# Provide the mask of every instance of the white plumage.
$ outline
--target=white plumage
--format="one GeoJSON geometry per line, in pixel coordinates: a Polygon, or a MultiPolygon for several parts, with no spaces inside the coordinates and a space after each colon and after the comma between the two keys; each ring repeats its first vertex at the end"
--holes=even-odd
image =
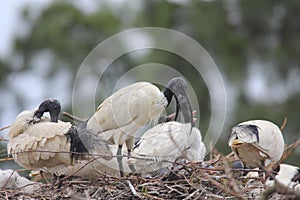
{"type": "Polygon", "coordinates": [[[123,170],[121,153],[122,151],[122,146],[125,142],[129,156],[134,145],[134,136],[139,129],[151,120],[157,120],[162,112],[169,104],[173,96],[177,94],[178,89],[176,85],[182,78],[178,77],[171,80],[168,84],[166,89],[162,92],[153,84],[146,82],[138,82],[123,88],[119,90],[106,99],[103,103],[100,104],[97,110],[87,122],[87,129],[93,133],[98,134],[103,139],[111,144],[116,144],[119,148],[117,152],[120,171],[120,175],[123,176],[123,170]]]}
{"type": "Polygon", "coordinates": [[[78,155],[72,155],[70,151],[74,149],[84,151],[86,147],[73,147],[72,142],[74,142],[74,134],[78,134],[71,123],[58,121],[58,116],[60,112],[61,108],[59,101],[55,99],[50,99],[42,102],[37,110],[29,111],[22,111],[16,118],[10,129],[9,134],[10,139],[7,146],[8,154],[11,154],[16,162],[21,166],[27,169],[34,170],[44,170],[60,175],[66,166],[71,165],[73,156],[78,157],[78,155]],[[44,112],[50,112],[51,119],[43,116],[44,112]]]}
{"type": "Polygon", "coordinates": [[[59,122],[61,123],[55,123],[47,121],[44,121],[39,123],[33,124],[29,126],[17,135],[12,136],[15,131],[13,126],[9,134],[11,138],[10,138],[7,149],[8,149],[8,154],[11,154],[16,162],[21,166],[27,169],[34,170],[42,169],[49,171],[53,173],[55,172],[59,174],[59,170],[68,165],[71,165],[71,160],[70,153],[59,153],[60,151],[65,152],[70,152],[70,144],[66,135],[64,135],[68,132],[72,125],[69,123],[59,122]]]}
{"type": "Polygon", "coordinates": [[[132,156],[136,157],[140,157],[142,159],[131,158],[128,162],[134,165],[137,172],[151,172],[156,171],[160,169],[172,166],[177,159],[181,158],[187,161],[192,161],[199,162],[203,161],[205,154],[205,147],[202,141],[200,132],[197,128],[193,127],[191,123],[168,122],[166,123],[160,124],[147,131],[142,137],[137,147],[133,151],[132,156]]]}
{"type": "Polygon", "coordinates": [[[87,123],[87,129],[94,133],[99,134],[105,140],[109,141],[113,144],[121,145],[125,143],[130,150],[133,146],[134,140],[134,136],[137,130],[143,126],[151,120],[153,120],[157,118],[168,104],[168,102],[163,93],[154,85],[146,82],[138,82],[123,88],[119,90],[109,97],[102,103],[99,106],[96,111],[87,123]]]}
{"type": "Polygon", "coordinates": [[[107,156],[112,155],[106,143],[94,135],[84,129],[75,127],[69,122],[58,121],[58,116],[61,109],[59,101],[54,99],[43,101],[38,109],[33,111],[24,111],[17,116],[15,121],[12,125],[9,133],[10,139],[7,146],[8,154],[11,154],[16,162],[23,167],[30,170],[35,170],[48,171],[54,175],[54,183],[57,177],[67,173],[67,167],[74,164],[73,161],[79,158],[84,158],[86,153],[90,150],[97,151],[98,154],[102,154],[107,156]],[[51,119],[43,117],[44,112],[50,112],[51,119]]]}
{"type": "Polygon", "coordinates": [[[17,137],[18,135],[22,134],[24,130],[25,130],[30,126],[37,123],[44,122],[48,121],[49,123],[50,119],[45,117],[37,118],[35,115],[35,111],[26,110],[26,111],[21,112],[16,118],[14,122],[10,127],[9,136],[11,138],[17,137]]]}
{"type": "Polygon", "coordinates": [[[8,169],[9,170],[1,170],[0,168],[0,186],[1,190],[6,189],[13,190],[17,190],[21,191],[25,193],[31,194],[33,193],[41,187],[41,183],[34,182],[29,180],[24,177],[20,176],[16,171],[8,169]]]}
{"type": "Polygon", "coordinates": [[[148,130],[141,138],[138,144],[134,149],[132,154],[133,158],[128,159],[128,163],[134,165],[136,171],[144,173],[156,171],[168,167],[172,166],[174,161],[191,161],[202,162],[205,155],[205,147],[202,141],[201,134],[199,130],[193,126],[193,115],[187,91],[187,85],[183,78],[177,82],[178,92],[176,97],[178,102],[178,107],[182,114],[184,123],[181,123],[173,121],[160,124],[148,130]],[[139,159],[134,157],[139,157],[139,159]]]}
{"type": "MultiPolygon", "coordinates": [[[[299,190],[300,192],[300,168],[292,165],[281,163],[283,164],[275,165],[272,170],[273,171],[272,175],[275,176],[275,180],[277,181],[284,186],[292,189],[299,190]]],[[[273,178],[270,176],[269,175],[265,183],[266,186],[274,186],[275,182],[273,178]]],[[[258,178],[259,176],[258,172],[248,172],[246,175],[246,177],[251,178],[258,178]]],[[[259,168],[254,168],[257,169],[259,168]]]]}
{"type": "MultiPolygon", "coordinates": [[[[292,165],[286,164],[282,164],[278,165],[280,166],[279,170],[276,176],[275,175],[275,180],[287,187],[289,187],[292,189],[299,190],[300,192],[300,168],[292,165]]],[[[271,186],[275,185],[274,184],[274,180],[267,179],[269,180],[266,181],[266,185],[271,186]]]]}
{"type": "Polygon", "coordinates": [[[284,151],[284,142],[282,134],[279,128],[274,123],[264,120],[253,120],[251,121],[247,121],[239,124],[233,128],[229,140],[229,145],[232,149],[235,154],[242,162],[242,163],[248,167],[267,167],[279,161],[284,151]]]}

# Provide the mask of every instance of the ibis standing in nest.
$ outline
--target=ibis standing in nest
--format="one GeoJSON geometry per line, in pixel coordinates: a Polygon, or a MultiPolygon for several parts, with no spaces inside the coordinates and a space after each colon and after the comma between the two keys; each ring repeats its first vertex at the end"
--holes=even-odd
{"type": "MultiPolygon", "coordinates": [[[[68,122],[63,122],[58,120],[59,115],[61,108],[59,101],[55,99],[49,99],[42,102],[37,110],[21,112],[16,118],[9,131],[8,153],[12,155],[15,161],[21,166],[30,170],[36,170],[47,171],[53,174],[53,185],[59,176],[61,179],[65,172],[67,166],[72,165],[79,157],[83,157],[88,151],[81,139],[87,137],[79,137],[78,129],[68,122]],[[49,112],[51,118],[43,117],[44,112],[49,112]]],[[[105,147],[105,143],[99,144],[97,145],[105,147]]]]}
{"type": "Polygon", "coordinates": [[[201,133],[194,125],[192,109],[187,90],[187,85],[184,79],[178,79],[176,86],[169,85],[168,88],[173,91],[177,91],[175,97],[178,102],[178,106],[183,118],[183,123],[172,121],[160,124],[148,130],[141,138],[139,142],[134,149],[132,155],[134,157],[129,159],[127,162],[135,166],[137,172],[147,173],[157,171],[164,168],[172,166],[174,161],[181,160],[199,162],[203,161],[206,149],[202,142],[201,133]]]}
{"type": "Polygon", "coordinates": [[[283,154],[284,150],[284,140],[281,131],[278,126],[273,123],[269,121],[263,120],[252,120],[241,123],[236,126],[232,128],[231,134],[229,138],[229,145],[236,156],[240,159],[244,166],[252,168],[259,167],[264,169],[267,168],[269,169],[280,160],[283,154]]]}
{"type": "MultiPolygon", "coordinates": [[[[129,157],[134,144],[134,136],[139,129],[150,121],[158,120],[159,116],[171,101],[174,95],[177,102],[179,95],[181,91],[178,83],[184,78],[178,77],[170,80],[167,85],[166,89],[162,92],[153,84],[146,82],[138,82],[123,88],[119,90],[106,99],[103,103],[100,104],[97,110],[87,122],[86,126],[88,130],[101,136],[106,141],[113,145],[118,145],[117,158],[120,171],[120,176],[124,175],[123,171],[122,156],[122,147],[124,143],[126,145],[129,157]],[[168,89],[173,87],[173,90],[168,89]]],[[[132,166],[129,167],[133,170],[132,166]]]]}

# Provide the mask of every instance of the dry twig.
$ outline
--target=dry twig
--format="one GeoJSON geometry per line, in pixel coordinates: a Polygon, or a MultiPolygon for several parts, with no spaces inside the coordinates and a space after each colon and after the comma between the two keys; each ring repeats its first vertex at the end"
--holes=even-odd
{"type": "MultiPolygon", "coordinates": [[[[48,200],[62,197],[66,199],[131,199],[135,198],[150,199],[206,199],[210,200],[215,199],[251,199],[255,196],[260,196],[265,186],[259,180],[243,177],[235,178],[233,172],[254,171],[259,171],[261,170],[237,169],[230,169],[226,163],[232,158],[225,157],[214,150],[213,160],[204,162],[209,164],[209,168],[203,167],[203,163],[172,163],[178,167],[161,177],[144,178],[137,174],[133,174],[121,179],[116,177],[108,176],[102,173],[100,178],[93,180],[89,180],[82,178],[77,178],[66,182],[61,191],[49,191],[45,193],[49,189],[50,185],[42,184],[40,189],[33,194],[25,194],[18,190],[5,190],[0,192],[0,199],[15,199],[19,198],[28,199],[43,199],[48,200]],[[218,158],[217,163],[215,158],[218,158]]],[[[286,197],[298,197],[296,192],[288,192],[279,194],[278,190],[274,190],[264,195],[272,199],[282,199],[286,197]],[[276,193],[271,198],[270,193],[276,193]]]]}
{"type": "Polygon", "coordinates": [[[283,122],[280,128],[281,130],[282,132],[285,127],[287,122],[287,117],[285,117],[283,122]]]}
{"type": "Polygon", "coordinates": [[[0,131],[10,128],[10,124],[9,126],[7,126],[0,128],[0,131]]]}
{"type": "Polygon", "coordinates": [[[67,112],[62,112],[63,115],[71,119],[81,123],[83,123],[87,120],[82,119],[71,114],[67,112]]]}

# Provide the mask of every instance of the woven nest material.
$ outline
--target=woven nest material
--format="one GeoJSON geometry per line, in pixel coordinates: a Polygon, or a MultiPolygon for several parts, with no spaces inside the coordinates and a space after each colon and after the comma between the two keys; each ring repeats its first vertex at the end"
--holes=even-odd
{"type": "MultiPolygon", "coordinates": [[[[79,200],[88,199],[209,199],[270,199],[274,200],[289,199],[300,199],[300,191],[289,189],[275,181],[275,186],[267,187],[262,183],[262,178],[251,178],[244,176],[245,172],[254,171],[258,172],[260,170],[240,169],[231,169],[229,166],[235,159],[232,153],[226,156],[224,156],[215,150],[211,150],[210,160],[200,163],[174,164],[175,168],[170,170],[164,175],[159,177],[145,178],[138,174],[131,174],[122,178],[118,178],[100,174],[97,179],[88,179],[73,177],[66,179],[60,189],[52,188],[50,183],[42,183],[35,192],[30,194],[23,193],[21,188],[13,190],[0,188],[0,199],[75,199],[79,200]]],[[[288,157],[300,143],[300,139],[294,143],[286,147],[282,161],[288,157]]],[[[0,159],[0,162],[6,162],[8,158],[5,153],[5,158],[0,159]]],[[[5,149],[0,151],[4,153],[5,149]]]]}
{"type": "Polygon", "coordinates": [[[2,199],[95,199],[275,199],[300,199],[300,192],[288,189],[281,185],[274,184],[275,186],[268,188],[262,183],[260,178],[246,178],[241,174],[246,170],[233,170],[228,167],[227,160],[218,156],[203,163],[193,163],[177,166],[175,170],[171,170],[161,177],[144,178],[137,174],[133,174],[123,178],[118,178],[102,175],[102,177],[94,180],[79,178],[74,177],[65,181],[61,189],[51,189],[51,185],[47,183],[42,184],[38,190],[31,194],[26,194],[19,191],[21,190],[0,190],[0,197],[2,199]],[[202,167],[203,165],[210,166],[209,168],[202,167]]]}

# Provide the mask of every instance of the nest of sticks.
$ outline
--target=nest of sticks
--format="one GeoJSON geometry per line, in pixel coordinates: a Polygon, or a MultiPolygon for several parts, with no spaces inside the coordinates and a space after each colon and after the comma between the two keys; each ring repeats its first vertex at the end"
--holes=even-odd
{"type": "MultiPolygon", "coordinates": [[[[91,180],[82,178],[74,177],[65,180],[61,189],[52,189],[50,183],[45,183],[41,184],[38,190],[31,194],[22,193],[20,190],[10,190],[0,189],[0,199],[75,199],[79,200],[88,199],[272,199],[276,200],[283,199],[300,199],[300,192],[289,189],[277,183],[272,187],[266,187],[262,182],[261,178],[251,178],[244,176],[245,172],[254,171],[258,172],[260,170],[240,169],[232,169],[229,167],[234,158],[232,154],[223,156],[215,150],[211,150],[210,160],[200,163],[175,164],[173,169],[169,170],[164,176],[148,178],[144,178],[139,174],[132,174],[122,178],[113,177],[101,174],[100,178],[91,180]]],[[[297,147],[300,142],[298,140],[297,147]]]]}

